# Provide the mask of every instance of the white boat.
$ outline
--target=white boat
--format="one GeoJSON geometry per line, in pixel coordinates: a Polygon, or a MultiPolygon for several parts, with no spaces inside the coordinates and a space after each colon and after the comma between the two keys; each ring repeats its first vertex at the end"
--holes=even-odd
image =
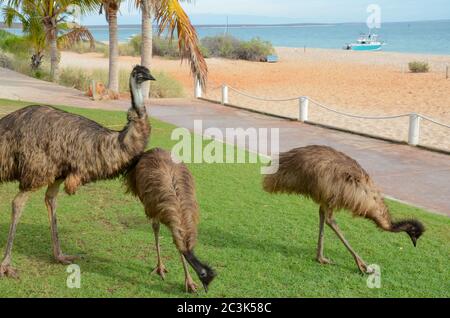
{"type": "Polygon", "coordinates": [[[376,51],[381,50],[382,46],[386,44],[378,39],[378,35],[374,34],[362,34],[358,39],[356,43],[352,43],[348,44],[343,48],[347,50],[362,51],[376,51]]]}

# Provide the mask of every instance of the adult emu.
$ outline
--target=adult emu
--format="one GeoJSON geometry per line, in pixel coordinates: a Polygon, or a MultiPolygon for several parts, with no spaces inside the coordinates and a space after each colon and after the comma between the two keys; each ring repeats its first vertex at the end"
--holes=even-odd
{"type": "Polygon", "coordinates": [[[212,268],[198,260],[193,251],[197,238],[197,226],[199,219],[198,205],[196,200],[194,180],[189,170],[183,163],[177,164],[173,161],[169,152],[159,148],[155,148],[143,154],[136,166],[129,171],[125,180],[128,187],[128,191],[138,197],[144,205],[146,215],[152,220],[152,226],[154,233],[157,252],[157,266],[154,271],[164,279],[166,271],[160,256],[159,233],[160,223],[165,224],[171,230],[174,242],[180,254],[185,274],[185,285],[186,291],[196,292],[197,287],[190,276],[186,261],[192,266],[202,283],[206,291],[210,283],[216,275],[212,268]]]}
{"type": "Polygon", "coordinates": [[[18,181],[20,191],[12,202],[12,220],[9,232],[5,254],[0,266],[0,276],[18,277],[11,265],[11,252],[18,222],[30,193],[44,186],[48,186],[45,198],[51,229],[54,258],[60,263],[67,264],[74,260],[74,256],[64,255],[61,250],[58,235],[56,213],[56,200],[60,185],[64,183],[64,189],[69,194],[74,194],[79,186],[98,180],[114,178],[129,168],[146,147],[150,132],[150,128],[142,94],[142,82],[154,79],[147,68],[135,65],[129,80],[132,104],[128,112],[128,122],[122,131],[114,131],[106,128],[93,121],[78,115],[68,113],[52,107],[36,105],[25,107],[10,114],[0,120],[0,182],[18,181]]]}
{"type": "Polygon", "coordinates": [[[348,209],[355,215],[370,219],[381,229],[391,232],[406,232],[410,237],[415,247],[418,239],[424,231],[423,225],[418,220],[411,220],[393,221],[385,204],[381,194],[366,171],[354,160],[343,153],[326,146],[313,146],[293,149],[279,155],[279,170],[274,174],[265,176],[263,183],[264,190],[270,193],[293,193],[303,195],[310,198],[321,206],[319,212],[320,217],[319,236],[317,254],[317,261],[322,264],[331,263],[323,255],[323,239],[324,223],[329,225],[353,256],[359,269],[367,274],[367,266],[361,258],[351,247],[342,234],[333,216],[333,211],[341,209],[348,209]]]}

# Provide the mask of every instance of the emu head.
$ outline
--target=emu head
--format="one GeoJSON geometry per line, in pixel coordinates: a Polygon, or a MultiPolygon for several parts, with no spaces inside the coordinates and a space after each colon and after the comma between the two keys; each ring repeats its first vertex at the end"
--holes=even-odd
{"type": "Polygon", "coordinates": [[[138,111],[144,108],[144,98],[142,88],[143,83],[149,80],[156,80],[151,74],[148,68],[140,65],[136,65],[133,69],[130,76],[129,82],[132,101],[132,107],[138,111]]]}
{"type": "Polygon", "coordinates": [[[405,220],[397,222],[394,223],[394,229],[397,231],[403,231],[407,233],[411,239],[414,246],[416,246],[418,240],[425,230],[425,228],[423,224],[417,220],[412,219],[410,220],[405,220]]]}
{"type": "Polygon", "coordinates": [[[414,246],[416,246],[418,240],[425,230],[423,224],[416,220],[410,220],[406,229],[407,234],[409,235],[412,241],[414,246]]]}
{"type": "Polygon", "coordinates": [[[209,266],[206,264],[202,264],[202,266],[201,270],[197,273],[199,278],[200,279],[205,290],[205,292],[208,292],[208,287],[211,282],[216,276],[217,275],[215,271],[209,266]]]}

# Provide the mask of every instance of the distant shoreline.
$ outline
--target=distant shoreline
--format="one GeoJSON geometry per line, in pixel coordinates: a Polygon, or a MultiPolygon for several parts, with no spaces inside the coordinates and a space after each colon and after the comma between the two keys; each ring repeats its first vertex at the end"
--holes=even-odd
{"type": "MultiPolygon", "coordinates": [[[[366,24],[363,20],[362,22],[346,22],[324,23],[320,22],[308,23],[297,23],[275,24],[248,24],[244,23],[238,24],[229,24],[228,27],[231,28],[240,28],[267,27],[286,27],[319,26],[347,25],[351,25],[366,24]]],[[[397,21],[385,22],[382,24],[398,24],[417,23],[440,22],[449,22],[450,19],[439,19],[437,20],[427,20],[405,21],[397,21]]],[[[194,26],[198,28],[223,28],[228,26],[225,24],[195,24],[194,26]]],[[[109,27],[107,24],[101,24],[99,25],[86,25],[86,27],[94,29],[101,29],[109,27]]],[[[140,24],[119,24],[119,28],[135,28],[140,27],[140,24]]],[[[21,29],[21,24],[19,23],[14,23],[10,29],[21,29]]],[[[5,24],[0,22],[0,28],[7,28],[5,24]]]]}
{"type": "MultiPolygon", "coordinates": [[[[314,26],[323,26],[346,25],[353,25],[366,24],[362,21],[360,22],[347,22],[325,23],[318,22],[312,23],[297,23],[275,24],[228,24],[228,28],[242,28],[249,27],[247,28],[260,27],[291,27],[314,26]]],[[[436,20],[423,20],[413,21],[385,22],[382,24],[400,24],[417,23],[440,22],[449,22],[450,19],[440,19],[436,20]]],[[[227,24],[195,24],[194,26],[198,28],[212,28],[227,27],[227,24]]],[[[140,27],[140,24],[120,24],[119,27],[128,28],[133,28],[140,27]]],[[[108,26],[106,23],[101,25],[86,25],[86,27],[91,28],[104,28],[108,26]]]]}

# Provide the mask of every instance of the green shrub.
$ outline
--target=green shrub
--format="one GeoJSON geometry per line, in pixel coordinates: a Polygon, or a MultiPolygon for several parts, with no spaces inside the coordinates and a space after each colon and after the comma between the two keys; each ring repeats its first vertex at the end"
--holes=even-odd
{"type": "Polygon", "coordinates": [[[108,46],[101,42],[95,42],[95,47],[91,49],[90,43],[86,41],[83,41],[76,43],[73,45],[68,49],[67,50],[75,52],[80,54],[92,52],[103,53],[108,49],[108,46]]]}
{"type": "MultiPolygon", "coordinates": [[[[71,87],[85,92],[88,91],[91,81],[101,82],[107,86],[108,80],[108,70],[101,68],[88,70],[86,69],[74,67],[66,67],[61,69],[60,74],[59,84],[67,87],[71,87]]],[[[183,87],[180,83],[168,75],[162,72],[157,72],[153,74],[157,80],[151,83],[150,96],[154,98],[174,98],[183,96],[183,87]]],[[[129,70],[121,69],[119,75],[119,89],[121,93],[125,92],[129,92],[129,70]]]]}
{"type": "Polygon", "coordinates": [[[417,61],[413,61],[408,64],[409,68],[409,70],[413,73],[424,73],[429,72],[430,68],[428,63],[427,62],[417,61]]]}
{"type": "Polygon", "coordinates": [[[204,48],[208,50],[210,56],[236,59],[235,50],[240,44],[239,40],[233,37],[229,36],[215,36],[213,37],[206,37],[201,40],[201,44],[204,48]]]}
{"type": "Polygon", "coordinates": [[[155,98],[176,98],[184,96],[184,92],[182,84],[165,73],[161,72],[154,73],[156,80],[151,82],[150,93],[150,97],[155,98]]]}
{"type": "MultiPolygon", "coordinates": [[[[128,43],[122,43],[120,44],[119,45],[119,55],[122,56],[140,56],[140,51],[135,51],[133,46],[128,43]]],[[[108,53],[109,55],[109,50],[108,53]]]]}
{"type": "Polygon", "coordinates": [[[30,55],[30,47],[29,43],[26,38],[19,36],[13,34],[3,30],[1,30],[0,37],[0,47],[3,51],[12,53],[19,56],[24,57],[30,55]]]}
{"type": "Polygon", "coordinates": [[[131,38],[128,43],[129,47],[131,48],[133,53],[132,56],[137,56],[141,55],[142,36],[140,35],[136,35],[131,38]]]}
{"type": "Polygon", "coordinates": [[[180,56],[178,45],[175,39],[172,42],[169,38],[154,37],[153,40],[153,55],[168,58],[174,59],[178,59],[180,56]]]}
{"type": "Polygon", "coordinates": [[[6,68],[9,69],[13,69],[13,57],[10,55],[6,53],[2,52],[0,52],[0,67],[6,68]]]}
{"type": "Polygon", "coordinates": [[[274,53],[274,50],[271,43],[266,41],[263,41],[258,38],[254,38],[253,40],[241,42],[239,46],[236,48],[235,53],[238,59],[253,61],[267,61],[267,56],[274,53]]]}
{"type": "Polygon", "coordinates": [[[15,55],[12,53],[8,53],[0,51],[0,67],[4,67],[26,75],[40,79],[47,80],[50,78],[50,74],[48,64],[46,60],[44,60],[43,64],[39,70],[33,71],[31,68],[30,57],[26,55],[15,55]]]}
{"type": "Polygon", "coordinates": [[[265,61],[267,56],[274,53],[274,49],[271,43],[257,38],[255,38],[249,41],[242,41],[226,34],[222,36],[206,37],[201,40],[201,45],[202,49],[208,56],[235,59],[240,59],[252,61],[265,61]]]}

